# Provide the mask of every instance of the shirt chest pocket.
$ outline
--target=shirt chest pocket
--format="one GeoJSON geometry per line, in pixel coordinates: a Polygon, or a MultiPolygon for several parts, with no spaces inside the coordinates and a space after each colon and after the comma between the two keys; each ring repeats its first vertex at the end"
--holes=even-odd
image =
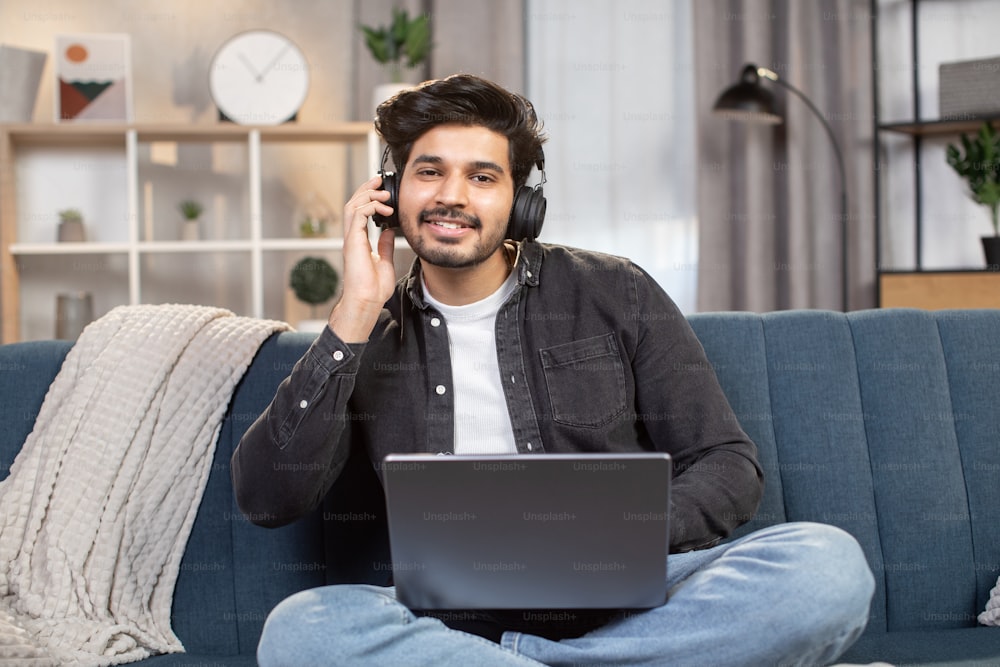
{"type": "Polygon", "coordinates": [[[566,425],[595,428],[605,425],[620,415],[626,409],[625,374],[615,335],[610,333],[539,350],[553,420],[566,425]]]}

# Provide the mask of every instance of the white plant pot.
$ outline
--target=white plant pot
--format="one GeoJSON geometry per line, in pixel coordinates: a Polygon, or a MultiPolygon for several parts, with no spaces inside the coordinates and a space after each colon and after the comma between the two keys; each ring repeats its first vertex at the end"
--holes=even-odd
{"type": "Polygon", "coordinates": [[[181,239],[185,241],[195,241],[200,240],[200,220],[185,220],[182,228],[181,239]]]}
{"type": "Polygon", "coordinates": [[[58,226],[57,231],[57,238],[59,242],[84,242],[86,239],[85,227],[81,221],[73,220],[68,221],[61,221],[58,226]]]}
{"type": "Polygon", "coordinates": [[[389,83],[377,85],[373,90],[372,112],[378,107],[378,105],[392,97],[401,91],[414,86],[413,84],[405,83],[389,83]]]}

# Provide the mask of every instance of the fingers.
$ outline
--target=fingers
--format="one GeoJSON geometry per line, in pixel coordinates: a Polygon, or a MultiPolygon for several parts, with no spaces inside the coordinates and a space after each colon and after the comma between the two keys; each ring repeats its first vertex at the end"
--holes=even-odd
{"type": "Polygon", "coordinates": [[[345,207],[345,220],[352,219],[357,223],[362,219],[366,225],[368,218],[377,213],[383,215],[392,215],[393,209],[384,202],[390,198],[390,192],[377,189],[381,184],[381,176],[375,176],[360,187],[348,201],[345,207]]]}
{"type": "Polygon", "coordinates": [[[382,230],[378,240],[377,250],[379,258],[383,261],[392,262],[394,246],[395,233],[393,229],[390,228],[382,230]]]}

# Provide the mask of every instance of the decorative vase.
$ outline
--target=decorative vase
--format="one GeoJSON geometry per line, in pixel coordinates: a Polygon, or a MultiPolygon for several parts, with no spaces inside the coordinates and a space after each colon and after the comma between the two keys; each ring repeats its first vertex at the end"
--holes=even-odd
{"type": "Polygon", "coordinates": [[[1000,236],[983,236],[981,240],[984,252],[987,268],[989,270],[1000,271],[1000,236]]]}
{"type": "Polygon", "coordinates": [[[75,340],[83,330],[93,319],[93,300],[90,292],[78,292],[76,293],[62,293],[57,295],[56,310],[56,323],[55,338],[62,340],[75,340]]]}
{"type": "Polygon", "coordinates": [[[33,112],[47,56],[47,52],[30,50],[4,45],[0,45],[0,81],[4,81],[4,93],[0,100],[0,123],[27,123],[32,121],[33,112]]]}
{"type": "Polygon", "coordinates": [[[195,241],[200,240],[200,220],[196,219],[185,220],[182,228],[181,239],[185,241],[195,241]]]}

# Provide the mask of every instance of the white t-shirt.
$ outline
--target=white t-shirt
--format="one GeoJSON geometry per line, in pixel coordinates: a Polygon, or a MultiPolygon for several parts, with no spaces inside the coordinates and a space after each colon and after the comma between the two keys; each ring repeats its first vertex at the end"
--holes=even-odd
{"type": "Polygon", "coordinates": [[[447,324],[454,393],[454,454],[517,454],[512,427],[502,386],[495,341],[495,322],[497,313],[516,288],[516,276],[512,271],[506,281],[491,295],[477,302],[461,306],[448,306],[434,299],[423,284],[424,299],[442,314],[447,324]]]}

